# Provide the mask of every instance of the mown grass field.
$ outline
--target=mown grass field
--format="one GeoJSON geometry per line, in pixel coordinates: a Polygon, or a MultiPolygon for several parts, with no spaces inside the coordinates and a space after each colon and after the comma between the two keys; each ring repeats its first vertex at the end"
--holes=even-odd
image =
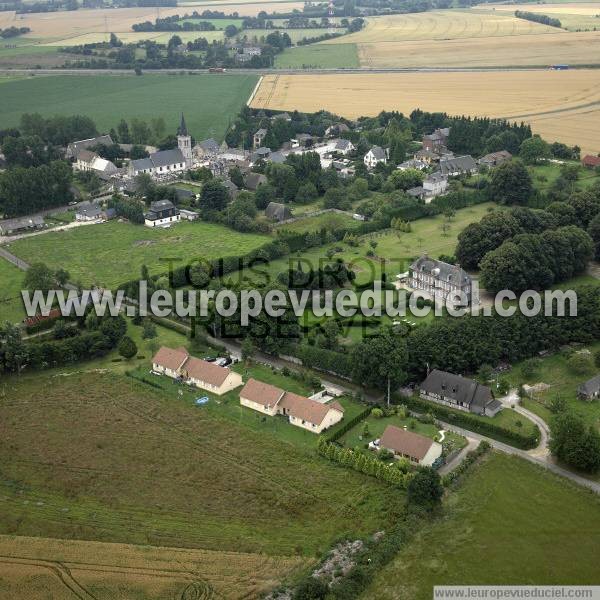
{"type": "Polygon", "coordinates": [[[448,497],[442,518],[434,521],[419,533],[377,577],[362,596],[360,600],[431,600],[434,585],[592,585],[597,583],[596,557],[600,551],[600,501],[597,496],[515,457],[493,454],[468,475],[457,491],[448,497]]]}
{"type": "Polygon", "coordinates": [[[329,45],[319,43],[305,46],[297,46],[286,50],[275,57],[275,68],[293,68],[297,69],[304,68],[356,68],[360,66],[356,45],[349,43],[341,43],[334,45],[329,45]]]}
{"type": "Polygon", "coordinates": [[[128,120],[135,118],[148,120],[163,116],[169,132],[175,132],[183,110],[191,134],[199,140],[209,136],[222,140],[229,123],[245,103],[256,83],[257,77],[253,75],[152,75],[145,74],[141,77],[131,76],[63,76],[33,77],[23,80],[10,81],[2,85],[2,101],[0,105],[0,129],[18,125],[22,113],[40,113],[45,116],[82,114],[91,117],[101,131],[107,131],[112,127],[116,127],[121,118],[128,120]]]}
{"type": "Polygon", "coordinates": [[[7,320],[13,323],[21,321],[25,315],[20,293],[24,276],[24,272],[1,257],[0,260],[0,324],[7,320]]]}
{"type": "Polygon", "coordinates": [[[301,557],[272,557],[256,554],[121,544],[86,541],[77,541],[38,537],[5,536],[0,536],[0,593],[2,597],[26,598],[30,600],[42,600],[50,597],[54,600],[70,600],[75,597],[114,598],[126,598],[142,600],[162,600],[169,598],[201,597],[196,594],[237,599],[257,597],[275,585],[285,576],[292,575],[308,563],[309,559],[301,557]],[[75,596],[73,592],[87,592],[86,596],[75,596]]]}
{"type": "Polygon", "coordinates": [[[112,221],[107,223],[45,234],[11,243],[11,251],[28,263],[43,262],[55,269],[61,267],[69,271],[72,281],[80,281],[85,285],[95,284],[110,287],[138,277],[142,265],[146,265],[152,274],[168,273],[169,268],[168,261],[174,259],[173,267],[185,265],[194,260],[243,255],[267,242],[271,238],[263,235],[239,233],[220,225],[202,222],[181,222],[168,229],[154,228],[112,221]]]}
{"type": "Polygon", "coordinates": [[[1,478],[0,533],[6,534],[196,548],[229,552],[243,552],[314,557],[344,531],[356,537],[386,527],[403,508],[403,494],[382,483],[328,463],[312,451],[279,442],[273,437],[211,414],[180,399],[173,384],[171,395],[120,375],[82,367],[2,380],[0,387],[0,415],[7,428],[0,441],[1,478]]]}
{"type": "MultiPolygon", "coordinates": [[[[317,74],[269,75],[264,77],[252,103],[253,107],[258,108],[312,112],[324,109],[349,118],[377,115],[381,110],[397,110],[407,114],[417,108],[431,112],[442,111],[451,114],[479,116],[502,117],[531,124],[533,130],[551,142],[557,140],[573,145],[578,144],[585,153],[595,154],[600,151],[598,143],[600,136],[600,70],[572,70],[562,71],[459,73],[435,73],[436,94],[431,94],[431,73],[348,74],[322,75],[317,74]]],[[[510,47],[527,36],[516,36],[510,42],[510,47]]],[[[545,39],[552,34],[534,37],[545,39]]],[[[447,47],[446,52],[453,56],[451,49],[447,47]]],[[[563,34],[568,37],[580,34],[563,34]]]]}

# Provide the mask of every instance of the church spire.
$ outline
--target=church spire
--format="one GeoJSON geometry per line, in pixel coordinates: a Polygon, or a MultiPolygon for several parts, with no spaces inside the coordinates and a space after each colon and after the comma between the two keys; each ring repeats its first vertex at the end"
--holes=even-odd
{"type": "Polygon", "coordinates": [[[177,133],[178,136],[189,136],[184,116],[182,111],[181,116],[181,120],[177,133]]]}

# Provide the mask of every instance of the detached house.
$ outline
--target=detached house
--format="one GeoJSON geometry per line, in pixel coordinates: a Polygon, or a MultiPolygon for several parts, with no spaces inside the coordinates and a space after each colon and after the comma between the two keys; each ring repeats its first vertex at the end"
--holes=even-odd
{"type": "Polygon", "coordinates": [[[232,371],[226,367],[221,367],[215,364],[190,356],[186,349],[182,347],[176,349],[161,347],[152,360],[153,371],[184,382],[217,395],[222,395],[242,385],[242,379],[241,375],[232,371]]]}
{"type": "Polygon", "coordinates": [[[424,135],[422,141],[424,150],[439,153],[446,149],[448,139],[450,132],[450,128],[445,128],[439,129],[438,127],[432,134],[424,135]]]}
{"type": "Polygon", "coordinates": [[[267,134],[267,130],[263,128],[260,128],[260,129],[256,131],[253,137],[253,146],[254,148],[258,148],[262,146],[262,143],[267,134]]]}
{"type": "Polygon", "coordinates": [[[452,408],[485,416],[493,417],[502,409],[502,405],[499,401],[494,399],[490,388],[475,381],[458,375],[434,369],[420,386],[420,397],[452,408]]]}
{"type": "Polygon", "coordinates": [[[408,459],[411,463],[422,466],[432,466],[442,453],[442,445],[429,438],[389,424],[386,428],[379,442],[379,447],[384,448],[392,452],[396,458],[403,458],[408,459]]]}
{"type": "Polygon", "coordinates": [[[584,167],[591,168],[595,168],[600,167],[600,156],[586,155],[582,160],[582,164],[584,167]]]}
{"type": "Polygon", "coordinates": [[[369,151],[364,157],[364,163],[368,169],[373,169],[379,163],[387,164],[387,154],[385,150],[379,146],[373,146],[369,151]]]}
{"type": "Polygon", "coordinates": [[[162,226],[180,221],[180,211],[168,200],[154,201],[151,204],[150,210],[144,215],[145,221],[145,226],[152,227],[162,226]]]}
{"type": "Polygon", "coordinates": [[[478,162],[480,166],[486,166],[490,168],[496,167],[512,159],[512,154],[509,152],[504,150],[501,151],[490,153],[480,158],[478,162]]]}
{"type": "Polygon", "coordinates": [[[288,418],[289,422],[294,425],[319,434],[343,419],[344,409],[338,402],[324,404],[250,378],[240,393],[240,404],[269,416],[281,415],[288,418]]]}

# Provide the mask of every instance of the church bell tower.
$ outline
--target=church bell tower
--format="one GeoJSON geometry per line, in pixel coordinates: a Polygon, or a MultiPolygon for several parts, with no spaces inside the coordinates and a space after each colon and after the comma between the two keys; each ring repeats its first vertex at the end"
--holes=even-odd
{"type": "Polygon", "coordinates": [[[178,147],[181,151],[184,157],[186,165],[186,168],[191,168],[193,162],[192,158],[192,154],[191,137],[188,132],[183,113],[182,112],[180,125],[177,131],[177,137],[178,147]]]}

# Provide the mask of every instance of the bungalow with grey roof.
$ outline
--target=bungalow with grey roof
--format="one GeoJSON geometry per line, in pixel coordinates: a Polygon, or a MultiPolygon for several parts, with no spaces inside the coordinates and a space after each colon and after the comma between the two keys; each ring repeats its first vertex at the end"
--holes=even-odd
{"type": "Polygon", "coordinates": [[[41,229],[46,225],[43,217],[35,214],[34,216],[11,219],[0,221],[0,235],[6,236],[9,235],[14,235],[26,232],[32,230],[41,229]]]}
{"type": "Polygon", "coordinates": [[[434,369],[420,386],[420,398],[467,412],[475,413],[479,415],[492,417],[502,410],[502,404],[494,398],[490,388],[475,381],[455,374],[434,369]]]}
{"type": "Polygon", "coordinates": [[[485,166],[490,168],[499,166],[504,163],[512,159],[512,154],[505,150],[500,151],[487,154],[478,160],[478,164],[481,166],[485,166]]]}

